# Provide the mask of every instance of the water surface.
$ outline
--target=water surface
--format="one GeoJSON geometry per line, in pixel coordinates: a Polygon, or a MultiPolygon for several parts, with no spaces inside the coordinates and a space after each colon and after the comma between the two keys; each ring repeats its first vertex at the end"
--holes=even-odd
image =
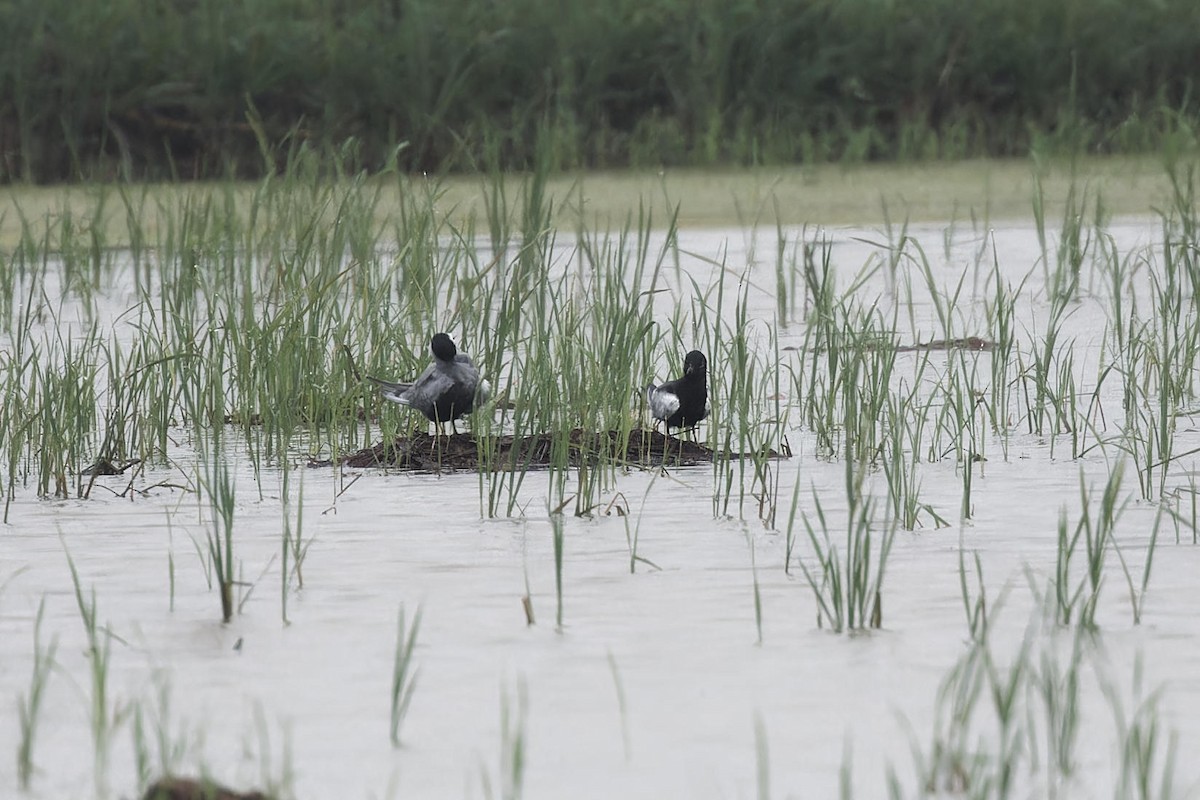
{"type": "MultiPolygon", "coordinates": [[[[973,481],[973,519],[959,521],[963,482],[951,459],[920,464],[921,499],[952,524],[899,532],[886,568],[882,630],[841,636],[817,627],[817,603],[797,564],[814,564],[799,514],[790,575],[784,571],[791,488],[800,483],[801,515],[821,496],[836,529],[845,516],[844,465],[823,457],[795,414],[785,434],[795,456],[779,463],[778,519],[774,529],[759,521],[752,497],[714,517],[714,470],[631,471],[605,492],[631,513],[564,519],[563,628],[556,630],[553,531],[546,511],[551,476],[533,472],[521,487],[521,514],[512,519],[482,520],[478,477],[308,468],[292,472],[290,514],[303,503],[303,536],[311,538],[301,589],[290,588],[284,625],[281,598],[281,473],[270,467],[257,476],[235,446],[237,560],[252,592],[231,624],[222,624],[201,554],[211,515],[205,499],[173,487],[195,461],[181,432],[176,469],[150,468],[122,498],[128,477],[102,478],[89,500],[41,500],[20,491],[0,538],[0,785],[16,793],[17,697],[29,691],[37,608],[45,602],[42,642],[58,641],[34,751],[33,797],[133,797],[138,789],[133,713],[140,710],[153,775],[165,764],[185,774],[206,773],[238,787],[276,785],[295,797],[830,797],[849,774],[856,797],[883,797],[891,769],[906,798],[923,793],[914,751],[927,761],[947,721],[938,690],[970,648],[959,566],[979,554],[989,606],[995,668],[1008,670],[1021,653],[1046,676],[1068,665],[1076,630],[1048,621],[1044,602],[1054,568],[1060,510],[1078,519],[1081,484],[1101,486],[1122,456],[1117,446],[1098,447],[1076,460],[1063,440],[1015,430],[980,443],[987,459],[973,481]],[[90,720],[92,691],[85,638],[67,559],[68,551],[112,638],[107,700],[116,719],[109,752],[96,757],[90,720]],[[398,750],[389,743],[390,684],[399,607],[423,613],[415,660],[420,672],[398,750]],[[519,788],[506,762],[518,737],[523,743],[519,788]],[[537,624],[527,625],[521,601],[527,580],[537,624]],[[640,561],[631,574],[628,535],[636,526],[640,561]],[[761,598],[761,643],[755,616],[755,581],[761,598]]],[[[1149,720],[1186,755],[1200,745],[1200,630],[1191,606],[1200,556],[1189,529],[1162,526],[1140,626],[1134,624],[1126,576],[1110,552],[1094,633],[1084,645],[1073,774],[1051,777],[1044,699],[1025,688],[1014,796],[1119,796],[1121,730],[1133,717],[1139,680],[1142,699],[1161,691],[1149,720]]],[[[1027,352],[1037,346],[1047,310],[1039,243],[1032,226],[913,226],[947,294],[964,280],[954,320],[957,334],[989,336],[985,305],[992,267],[1020,290],[1017,342],[1027,352]]],[[[761,349],[777,330],[783,369],[802,364],[803,309],[777,320],[773,229],[689,231],[680,238],[681,272],[713,281],[713,262],[726,264],[729,282],[750,281],[750,316],[761,349]]],[[[1092,270],[1063,327],[1081,384],[1094,386],[1105,355],[1107,303],[1100,275],[1092,270]]],[[[896,282],[879,269],[859,294],[905,305],[899,342],[928,342],[944,334],[919,273],[905,266],[896,282]]],[[[881,250],[882,229],[784,230],[789,242],[827,236],[843,287],[881,250]]],[[[1138,499],[1130,466],[1121,496],[1130,498],[1114,535],[1139,581],[1159,505],[1138,499]]],[[[1129,217],[1107,227],[1121,254],[1154,263],[1158,221],[1129,217]]],[[[967,750],[995,758],[1005,747],[988,696],[976,704],[967,750]]],[[[1116,382],[1103,386],[1104,433],[1115,434],[1124,415],[1116,382]]],[[[953,355],[917,352],[898,355],[897,381],[929,357],[936,375],[953,355]]],[[[1175,765],[1174,788],[1193,795],[1200,768],[1184,756],[1175,765]]],[[[1176,453],[1200,446],[1191,417],[1180,417],[1176,453]]],[[[1168,487],[1186,487],[1195,465],[1193,456],[1173,465],[1168,487]]],[[[1150,268],[1133,273],[1131,296],[1148,291],[1150,268]]],[[[128,298],[117,295],[104,307],[116,320],[128,298]]],[[[688,285],[672,277],[663,309],[688,285]]],[[[784,381],[784,407],[800,401],[784,381]]],[[[986,375],[987,351],[971,355],[986,375]]]]}

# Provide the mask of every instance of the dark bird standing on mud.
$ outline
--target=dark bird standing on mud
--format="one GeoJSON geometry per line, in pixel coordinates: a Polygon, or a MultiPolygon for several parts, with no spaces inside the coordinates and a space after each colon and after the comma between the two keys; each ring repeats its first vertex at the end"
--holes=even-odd
{"type": "Polygon", "coordinates": [[[438,333],[432,337],[430,345],[434,360],[413,383],[396,383],[368,376],[369,380],[381,386],[381,394],[387,399],[420,411],[431,421],[440,424],[449,421],[454,431],[454,420],[471,412],[477,403],[485,403],[490,393],[490,388],[468,356],[459,352],[448,334],[438,333]]]}
{"type": "Polygon", "coordinates": [[[664,422],[668,433],[672,427],[679,429],[693,428],[708,415],[706,375],[707,362],[705,357],[699,350],[693,350],[685,356],[683,377],[657,386],[652,383],[647,386],[646,394],[652,416],[664,422]]]}

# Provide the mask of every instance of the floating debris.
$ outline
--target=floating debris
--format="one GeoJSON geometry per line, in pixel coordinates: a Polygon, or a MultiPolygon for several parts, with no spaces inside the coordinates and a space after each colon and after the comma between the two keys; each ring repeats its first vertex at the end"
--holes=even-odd
{"type": "MultiPolygon", "coordinates": [[[[962,350],[990,352],[996,347],[995,342],[976,336],[969,337],[932,340],[928,342],[909,345],[894,345],[889,342],[876,339],[865,343],[859,342],[857,346],[867,350],[884,349],[891,347],[896,353],[927,351],[939,351],[962,350]]],[[[782,348],[783,351],[794,352],[805,352],[805,347],[790,345],[782,348]]],[[[823,346],[811,351],[817,353],[824,352],[823,346]]]]}
{"type": "Polygon", "coordinates": [[[950,350],[959,349],[975,351],[991,351],[994,347],[994,342],[975,336],[961,338],[932,340],[926,343],[918,343],[913,345],[897,346],[897,352],[929,351],[950,350]]]}
{"type": "Polygon", "coordinates": [[[98,459],[93,465],[82,470],[81,475],[88,476],[112,476],[124,474],[130,467],[141,463],[141,459],[132,459],[126,460],[122,465],[117,465],[106,459],[98,459]]]}
{"type": "MultiPolygon", "coordinates": [[[[554,453],[565,444],[549,433],[520,437],[510,435],[478,438],[466,433],[438,436],[423,433],[410,437],[400,437],[343,457],[335,463],[351,467],[389,467],[415,471],[440,472],[549,468],[554,462],[554,453]]],[[[667,436],[658,431],[640,428],[630,432],[626,442],[620,431],[590,432],[577,428],[571,431],[565,443],[568,463],[572,466],[603,459],[640,467],[661,465],[674,466],[694,466],[708,464],[723,454],[694,441],[667,436]]],[[[761,457],[770,458],[790,457],[768,449],[761,457]]],[[[310,461],[310,466],[332,466],[335,461],[310,461]]],[[[730,455],[736,459],[755,457],[752,453],[730,455]]]]}

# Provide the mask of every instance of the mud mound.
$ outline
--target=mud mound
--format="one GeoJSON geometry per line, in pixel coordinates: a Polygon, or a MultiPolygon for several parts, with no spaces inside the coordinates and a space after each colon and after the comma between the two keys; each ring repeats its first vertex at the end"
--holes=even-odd
{"type": "MultiPolygon", "coordinates": [[[[387,467],[418,471],[440,472],[543,468],[551,466],[556,446],[563,447],[550,433],[522,437],[504,436],[480,439],[465,433],[437,437],[422,433],[411,437],[400,437],[343,457],[338,463],[352,467],[387,467]]],[[[667,436],[658,431],[639,429],[632,431],[625,446],[618,431],[592,432],[573,429],[565,442],[569,464],[576,467],[582,462],[592,463],[601,458],[634,466],[693,466],[711,463],[720,454],[696,442],[667,436]]],[[[328,466],[335,462],[312,462],[311,466],[328,466]]],[[[769,458],[780,458],[773,449],[764,455],[769,458]]],[[[734,458],[749,458],[754,454],[732,454],[734,458]]]]}

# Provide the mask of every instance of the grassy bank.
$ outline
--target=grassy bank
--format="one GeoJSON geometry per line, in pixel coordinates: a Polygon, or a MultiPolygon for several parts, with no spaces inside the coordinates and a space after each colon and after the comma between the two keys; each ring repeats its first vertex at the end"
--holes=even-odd
{"type": "MultiPolygon", "coordinates": [[[[1151,208],[1169,204],[1171,187],[1160,160],[1150,158],[1093,158],[1039,168],[1026,159],[989,160],[915,165],[894,164],[841,167],[831,165],[766,169],[686,169],[565,173],[547,178],[545,190],[554,225],[572,227],[581,215],[603,227],[621,224],[629,212],[643,207],[657,225],[665,225],[677,208],[679,228],[764,224],[801,225],[873,224],[885,217],[940,221],[974,215],[996,219],[1030,219],[1035,174],[1042,174],[1046,209],[1057,216],[1073,187],[1081,182],[1102,195],[1109,211],[1116,214],[1147,213],[1151,208]]],[[[0,247],[11,248],[21,239],[23,226],[39,226],[69,217],[95,227],[106,246],[130,246],[129,212],[114,188],[95,184],[65,187],[10,187],[0,191],[0,247]]],[[[385,176],[369,181],[380,194],[372,209],[373,224],[382,226],[399,211],[408,192],[417,191],[434,195],[439,213],[458,224],[487,214],[490,180],[464,176],[402,179],[385,176]]],[[[169,220],[168,211],[189,197],[196,203],[233,200],[243,217],[253,208],[252,199],[262,186],[249,182],[144,184],[127,190],[139,200],[138,229],[150,236],[169,220]]]]}
{"type": "Polygon", "coordinates": [[[1025,155],[1030,152],[1134,153],[1194,140],[1197,119],[1190,83],[1200,38],[1200,8],[1188,0],[1130,3],[1107,0],[908,0],[899,4],[867,0],[661,0],[550,4],[534,0],[488,3],[473,0],[283,0],[73,3],[62,0],[15,0],[0,7],[0,35],[21,45],[0,52],[0,181],[252,177],[310,151],[327,167],[440,171],[529,168],[537,161],[552,169],[847,162],[1025,155]]]}

